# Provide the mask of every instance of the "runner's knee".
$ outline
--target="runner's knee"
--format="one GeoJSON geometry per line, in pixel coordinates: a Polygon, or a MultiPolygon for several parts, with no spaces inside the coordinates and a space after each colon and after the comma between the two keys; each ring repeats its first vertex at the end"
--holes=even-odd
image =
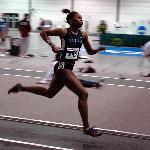
{"type": "Polygon", "coordinates": [[[79,99],[83,100],[87,100],[88,96],[88,92],[86,91],[82,91],[79,96],[79,99]]]}
{"type": "Polygon", "coordinates": [[[46,97],[51,99],[52,98],[56,95],[52,93],[51,93],[48,89],[45,94],[46,97]]]}
{"type": "Polygon", "coordinates": [[[52,98],[56,95],[52,94],[48,94],[47,97],[51,99],[52,98]]]}

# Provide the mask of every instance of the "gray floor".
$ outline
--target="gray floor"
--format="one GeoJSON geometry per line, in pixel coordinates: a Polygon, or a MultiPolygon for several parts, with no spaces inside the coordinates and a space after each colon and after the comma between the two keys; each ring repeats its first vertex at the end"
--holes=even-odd
{"type": "MultiPolygon", "coordinates": [[[[85,74],[77,72],[77,68],[87,66],[87,64],[83,63],[84,60],[80,59],[76,64],[74,70],[75,74],[80,78],[97,81],[100,77],[105,79],[103,86],[99,89],[91,88],[87,88],[89,95],[89,117],[91,125],[102,128],[133,132],[144,134],[150,134],[149,126],[150,124],[150,111],[149,109],[150,103],[149,99],[150,95],[150,78],[146,78],[139,76],[140,68],[138,65],[141,58],[137,57],[129,57],[105,56],[97,54],[97,55],[90,57],[95,62],[91,65],[95,67],[97,72],[93,74],[85,74]],[[126,79],[120,79],[122,75],[126,77],[126,79]]],[[[36,84],[45,73],[54,57],[54,55],[51,50],[41,39],[37,33],[32,33],[30,41],[29,53],[36,55],[32,58],[23,58],[7,55],[1,55],[0,58],[0,114],[2,115],[51,121],[82,125],[79,113],[77,107],[77,97],[66,88],[65,88],[52,99],[48,99],[43,97],[27,93],[24,93],[7,95],[7,92],[10,87],[19,82],[27,86],[36,84]]],[[[145,140],[115,137],[115,136],[104,135],[98,138],[92,138],[84,135],[78,131],[74,131],[49,127],[39,126],[35,125],[23,124],[1,120],[0,123],[0,138],[2,138],[46,145],[50,145],[78,150],[131,150],[149,150],[150,142],[145,140]]],[[[9,149],[14,150],[28,150],[32,148],[11,144],[6,144],[1,141],[0,149],[5,150],[9,149]]],[[[98,44],[92,39],[98,39],[93,35],[90,39],[92,44],[98,44]]],[[[59,39],[54,38],[55,42],[59,44],[59,39]]],[[[145,66],[146,71],[148,71],[149,67],[145,66]]],[[[41,86],[48,87],[48,85],[37,85],[41,86]]],[[[2,49],[0,54],[4,54],[2,49]]]]}

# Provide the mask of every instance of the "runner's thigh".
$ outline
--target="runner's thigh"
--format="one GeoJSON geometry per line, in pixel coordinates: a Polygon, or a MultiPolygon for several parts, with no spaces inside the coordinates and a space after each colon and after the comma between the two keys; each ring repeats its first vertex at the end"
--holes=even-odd
{"type": "Polygon", "coordinates": [[[79,95],[84,92],[85,93],[87,93],[85,89],[79,80],[74,73],[70,70],[66,69],[65,76],[65,80],[64,81],[65,83],[64,84],[72,91],[77,95],[79,95]]]}
{"type": "Polygon", "coordinates": [[[50,85],[48,89],[48,92],[50,97],[54,97],[64,86],[64,84],[61,78],[56,76],[53,76],[55,77],[51,80],[50,85]]]}

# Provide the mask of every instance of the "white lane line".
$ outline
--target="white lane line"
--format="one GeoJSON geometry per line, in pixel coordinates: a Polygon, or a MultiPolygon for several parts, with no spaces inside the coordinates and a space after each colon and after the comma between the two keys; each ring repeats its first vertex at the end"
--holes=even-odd
{"type": "Polygon", "coordinates": [[[32,77],[38,79],[43,78],[41,77],[32,77]]]}
{"type": "Polygon", "coordinates": [[[21,76],[23,75],[13,75],[17,77],[21,76]]]}
{"type": "Polygon", "coordinates": [[[130,88],[135,88],[137,86],[127,86],[130,88]]]}
{"type": "Polygon", "coordinates": [[[43,71],[34,71],[37,72],[45,72],[43,71]]]}
{"type": "Polygon", "coordinates": [[[82,74],[84,75],[80,75],[83,76],[88,76],[90,75],[82,74]]]}
{"type": "Polygon", "coordinates": [[[105,79],[111,78],[109,77],[101,77],[105,79]]]}
{"type": "MultiPolygon", "coordinates": [[[[2,115],[0,115],[0,120],[3,120],[16,122],[16,121],[20,123],[26,123],[38,125],[37,124],[44,126],[48,124],[49,124],[50,128],[51,127],[61,128],[81,131],[83,130],[83,126],[76,125],[70,124],[60,123],[47,121],[39,120],[30,119],[24,118],[14,117],[2,115]]],[[[96,128],[97,129],[101,131],[102,131],[103,134],[105,134],[119,136],[127,137],[132,138],[137,138],[141,139],[150,140],[150,135],[144,134],[135,133],[134,131],[134,133],[125,131],[112,130],[108,129],[96,128]]]]}
{"type": "Polygon", "coordinates": [[[100,76],[90,76],[96,78],[97,77],[98,78],[100,76]]]}
{"type": "Polygon", "coordinates": [[[10,74],[2,74],[6,76],[12,75],[10,74]]]}
{"type": "Polygon", "coordinates": [[[144,80],[134,80],[140,82],[144,80]]]}
{"type": "Polygon", "coordinates": [[[45,145],[33,143],[26,142],[20,141],[12,140],[1,138],[0,137],[0,141],[7,143],[11,143],[21,145],[32,146],[30,147],[39,148],[37,149],[41,148],[44,149],[42,148],[46,149],[49,148],[47,149],[56,150],[74,150],[72,149],[64,148],[52,146],[45,145]]]}
{"type": "Polygon", "coordinates": [[[67,123],[54,122],[39,120],[24,118],[16,117],[3,115],[0,115],[0,120],[4,120],[4,119],[12,121],[15,120],[16,121],[17,119],[19,123],[21,119],[21,122],[27,122],[28,123],[29,122],[34,123],[34,122],[42,124],[40,123],[44,123],[45,126],[45,122],[47,124],[55,124],[55,127],[57,125],[61,126],[59,125],[64,126],[69,126],[73,128],[77,127],[78,128],[82,129],[84,127],[80,125],[74,125],[70,123],[69,124],[67,123]]]}
{"type": "Polygon", "coordinates": [[[116,84],[106,84],[112,86],[116,84]]]}
{"type": "Polygon", "coordinates": [[[136,87],[140,89],[146,88],[144,87],[136,87]]]}
{"type": "Polygon", "coordinates": [[[33,71],[31,70],[23,70],[29,72],[29,71],[33,71]]]}
{"type": "MultiPolygon", "coordinates": [[[[123,87],[126,86],[131,88],[134,87],[141,89],[144,88],[148,89],[150,88],[142,87],[133,86],[131,85],[132,86],[122,85],[111,84],[107,84],[105,85],[110,85],[111,86],[115,85],[119,87],[123,87]]],[[[19,76],[17,77],[21,76],[26,78],[30,77],[33,78],[40,79],[43,77],[35,77],[29,76],[17,75],[13,75],[15,76],[19,76]]],[[[130,80],[140,82],[142,81],[148,83],[150,82],[150,81],[139,80],[127,79],[123,79],[125,80],[132,81],[130,80]]],[[[99,76],[92,76],[84,74],[83,75],[81,74],[75,74],[78,75],[83,76],[88,77],[86,76],[93,77],[101,77],[99,76]]],[[[107,79],[112,77],[102,77],[100,78],[107,79]]],[[[12,75],[10,74],[2,74],[6,76],[12,75]]],[[[22,70],[24,69],[17,68],[19,69],[13,69],[16,70],[22,70]]],[[[111,78],[117,80],[120,78],[111,78]]],[[[24,70],[25,71],[33,71],[31,70],[27,69],[29,70],[24,70]]],[[[45,72],[43,71],[34,71],[37,72],[45,72]]],[[[10,68],[2,68],[5,69],[12,69],[10,68]]]]}
{"type": "Polygon", "coordinates": [[[127,85],[125,85],[118,85],[116,86],[123,87],[127,85]]]}
{"type": "Polygon", "coordinates": [[[112,79],[118,80],[120,78],[114,78],[112,79]]]}
{"type": "Polygon", "coordinates": [[[8,70],[12,68],[2,68],[8,70]]]}
{"type": "Polygon", "coordinates": [[[26,76],[21,75],[17,74],[18,75],[6,74],[1,74],[5,76],[11,76],[9,75],[17,77],[23,77],[27,78],[31,77],[32,78],[41,79],[43,77],[38,77],[26,76]]]}
{"type": "MultiPolygon", "coordinates": [[[[14,70],[21,71],[21,70],[29,72],[31,71],[35,71],[34,70],[28,69],[25,70],[20,68],[15,69],[11,68],[3,68],[1,69],[8,70],[13,69],[14,70]]],[[[45,72],[43,71],[39,71],[41,70],[37,71],[34,72],[45,72]]],[[[97,77],[98,77],[98,76],[97,75],[97,77]]]]}
{"type": "MultiPolygon", "coordinates": [[[[128,85],[106,84],[106,85],[109,85],[109,86],[118,86],[118,87],[125,87],[125,86],[130,88],[139,88],[139,89],[144,89],[145,88],[145,89],[150,89],[150,88],[146,88],[146,87],[137,87],[137,86],[132,86],[132,85],[131,86],[127,86],[128,85]]],[[[13,75],[13,76],[16,76],[16,77],[25,77],[25,78],[28,78],[31,77],[31,78],[35,78],[35,79],[41,79],[42,77],[32,77],[33,76],[13,75]]],[[[2,74],[6,76],[8,76],[13,74],[2,74]]],[[[105,83],[104,84],[105,84],[105,83]]]]}
{"type": "MultiPolygon", "coordinates": [[[[139,82],[138,81],[140,82],[143,81],[144,82],[148,82],[149,84],[150,81],[139,80],[127,79],[129,78],[123,80],[131,81],[131,80],[139,82]]],[[[83,74],[76,74],[74,75],[87,76],[92,77],[97,78],[95,77],[99,78],[100,76],[92,76],[85,74],[81,75],[83,74]]],[[[108,76],[105,77],[100,77],[106,79],[110,78],[112,77],[106,77],[108,76]]],[[[113,78],[111,79],[119,80],[121,78],[113,78]]],[[[25,70],[23,71],[34,71],[29,69],[25,70]]],[[[15,70],[22,70],[24,69],[17,68],[19,69],[13,69],[15,70]]],[[[45,72],[40,70],[39,71],[35,71],[35,72],[45,72]]],[[[4,69],[11,69],[13,68],[1,68],[4,69]]]]}
{"type": "Polygon", "coordinates": [[[6,56],[6,54],[0,54],[0,57],[2,57],[6,56]]]}
{"type": "Polygon", "coordinates": [[[134,79],[125,79],[123,80],[128,80],[129,81],[134,79]]]}
{"type": "Polygon", "coordinates": [[[21,76],[27,78],[32,77],[30,76],[21,76]]]}

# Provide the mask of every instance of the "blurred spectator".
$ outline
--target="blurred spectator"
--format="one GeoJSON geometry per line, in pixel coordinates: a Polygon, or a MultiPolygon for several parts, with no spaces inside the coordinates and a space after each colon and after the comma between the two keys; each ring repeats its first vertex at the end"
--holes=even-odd
{"type": "Polygon", "coordinates": [[[44,25],[44,21],[43,18],[40,18],[39,25],[37,28],[37,30],[40,30],[40,27],[44,25]]]}
{"type": "Polygon", "coordinates": [[[20,21],[18,22],[18,26],[22,40],[21,45],[20,52],[20,56],[27,57],[29,56],[26,55],[29,43],[29,33],[31,30],[31,28],[29,20],[29,14],[24,14],[24,18],[20,21]]]}
{"type": "Polygon", "coordinates": [[[39,26],[43,26],[44,25],[44,21],[43,18],[40,18],[40,21],[39,26]]]}
{"type": "Polygon", "coordinates": [[[50,20],[45,20],[41,18],[40,17],[40,21],[39,25],[38,30],[50,30],[52,27],[52,21],[50,20]]]}
{"type": "Polygon", "coordinates": [[[150,69],[149,72],[145,74],[143,71],[143,64],[145,60],[145,58],[148,62],[150,66],[150,41],[149,41],[145,43],[143,47],[143,53],[144,55],[142,59],[141,60],[140,64],[142,71],[141,70],[141,75],[144,77],[150,77],[150,69]]]}
{"type": "Polygon", "coordinates": [[[5,42],[8,30],[8,27],[5,19],[4,18],[4,14],[1,14],[0,17],[0,45],[5,46],[5,42]]]}
{"type": "Polygon", "coordinates": [[[42,79],[42,81],[41,79],[38,83],[37,81],[37,84],[45,84],[52,80],[52,79],[54,76],[54,68],[55,64],[59,61],[56,59],[59,59],[59,55],[58,52],[55,56],[55,58],[50,65],[50,66],[47,72],[42,79]]]}
{"type": "Polygon", "coordinates": [[[101,20],[100,23],[97,28],[97,32],[100,33],[106,33],[107,29],[107,25],[105,21],[106,20],[101,20]]]}
{"type": "Polygon", "coordinates": [[[89,32],[89,22],[87,21],[85,21],[85,32],[89,32]]]}

